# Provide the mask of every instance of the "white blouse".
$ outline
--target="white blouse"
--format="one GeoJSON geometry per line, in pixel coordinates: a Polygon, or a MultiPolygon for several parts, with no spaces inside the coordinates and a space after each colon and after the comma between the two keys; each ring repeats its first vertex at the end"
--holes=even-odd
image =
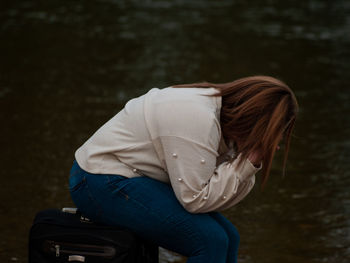
{"type": "Polygon", "coordinates": [[[255,173],[261,168],[257,168],[246,159],[241,166],[237,167],[240,155],[232,162],[225,161],[225,157],[234,154],[233,149],[226,146],[221,134],[220,121],[221,97],[205,96],[216,93],[215,88],[173,88],[169,87],[162,89],[154,88],[144,95],[129,101],[121,111],[105,124],[76,151],[75,157],[81,168],[88,172],[98,174],[118,174],[128,177],[147,176],[163,182],[170,183],[178,200],[188,212],[201,213],[226,209],[241,201],[251,190],[255,182],[255,173]]]}

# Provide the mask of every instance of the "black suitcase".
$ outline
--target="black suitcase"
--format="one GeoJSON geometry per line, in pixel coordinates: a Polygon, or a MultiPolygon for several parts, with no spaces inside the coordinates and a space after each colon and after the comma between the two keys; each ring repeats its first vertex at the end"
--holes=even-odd
{"type": "Polygon", "coordinates": [[[74,262],[101,263],[158,263],[158,246],[141,239],[131,232],[121,228],[108,226],[95,223],[84,217],[74,209],[68,208],[62,210],[54,209],[49,209],[41,211],[37,214],[32,225],[29,236],[29,263],[74,262]]]}

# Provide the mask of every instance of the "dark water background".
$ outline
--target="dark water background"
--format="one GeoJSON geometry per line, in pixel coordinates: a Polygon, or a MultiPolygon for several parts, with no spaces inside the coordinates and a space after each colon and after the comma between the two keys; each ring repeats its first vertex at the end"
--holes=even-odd
{"type": "MultiPolygon", "coordinates": [[[[264,74],[280,77],[293,88],[299,100],[301,109],[285,178],[281,178],[281,166],[277,157],[268,186],[262,194],[257,186],[245,201],[225,213],[238,228],[242,237],[239,262],[246,263],[297,263],[321,262],[350,263],[350,138],[350,2],[346,0],[258,1],[141,0],[65,1],[61,0],[39,1],[12,0],[0,3],[0,179],[0,262],[26,262],[28,231],[36,211],[50,207],[72,206],[67,188],[67,181],[74,151],[101,125],[121,109],[128,99],[142,94],[151,88],[198,81],[227,82],[247,75],[264,74]]],[[[164,262],[171,262],[171,257],[165,257],[164,262]]]]}

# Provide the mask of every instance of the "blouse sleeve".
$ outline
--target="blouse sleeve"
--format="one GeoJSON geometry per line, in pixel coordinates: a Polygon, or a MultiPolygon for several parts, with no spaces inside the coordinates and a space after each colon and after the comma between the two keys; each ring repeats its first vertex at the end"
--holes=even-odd
{"type": "Polygon", "coordinates": [[[255,173],[261,168],[257,168],[246,159],[241,166],[237,165],[240,159],[240,154],[234,162],[230,163],[226,161],[216,167],[217,152],[206,145],[187,139],[175,136],[161,136],[160,141],[163,149],[164,157],[171,183],[173,189],[177,198],[186,210],[192,213],[203,213],[213,211],[226,209],[234,205],[243,199],[251,190],[255,182],[255,173]]]}
{"type": "MultiPolygon", "coordinates": [[[[167,171],[172,187],[177,198],[186,210],[193,213],[202,213],[225,209],[234,205],[244,198],[254,185],[255,179],[254,175],[259,169],[253,166],[248,160],[244,161],[240,167],[236,166],[241,157],[239,155],[233,163],[223,162],[217,166],[217,160],[221,134],[220,122],[218,117],[220,106],[219,97],[201,96],[190,96],[188,91],[186,97],[178,100],[169,96],[159,97],[155,91],[156,99],[150,96],[145,103],[145,114],[149,131],[156,151],[163,168],[167,171]]],[[[173,88],[172,93],[180,91],[173,88]]]]}

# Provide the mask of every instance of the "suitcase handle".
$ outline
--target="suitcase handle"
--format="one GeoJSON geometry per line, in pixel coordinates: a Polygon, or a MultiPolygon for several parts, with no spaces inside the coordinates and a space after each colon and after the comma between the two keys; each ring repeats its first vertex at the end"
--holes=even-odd
{"type": "Polygon", "coordinates": [[[64,207],[63,209],[62,207],[62,212],[70,213],[73,214],[77,214],[78,208],[68,207],[64,207]]]}

